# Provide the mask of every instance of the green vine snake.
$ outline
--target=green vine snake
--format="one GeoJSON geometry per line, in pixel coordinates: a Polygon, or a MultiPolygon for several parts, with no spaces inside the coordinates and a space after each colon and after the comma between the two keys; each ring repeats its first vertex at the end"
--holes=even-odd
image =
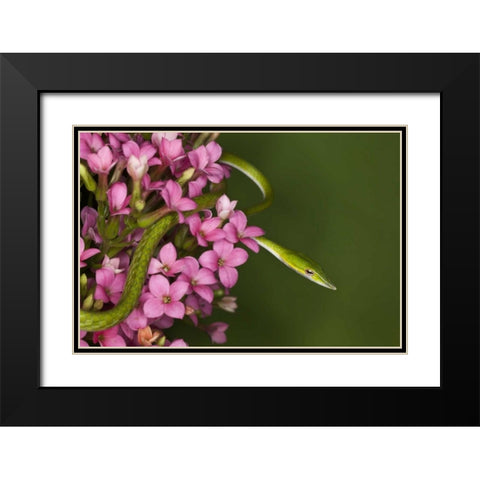
{"type": "MultiPolygon", "coordinates": [[[[80,329],[88,331],[100,331],[115,326],[127,317],[136,306],[140,297],[147,273],[150,261],[159,242],[179,221],[178,214],[171,211],[145,230],[132,258],[123,293],[118,303],[112,309],[103,311],[92,311],[80,310],[80,329]]],[[[327,277],[319,264],[303,254],[284,247],[263,236],[255,238],[259,245],[291,269],[311,281],[317,284],[333,290],[337,289],[327,277]]],[[[232,154],[224,153],[219,162],[234,168],[249,177],[259,188],[263,197],[261,202],[243,211],[247,216],[259,212],[270,206],[273,200],[273,190],[265,176],[254,166],[242,159],[232,154]]],[[[187,216],[204,209],[212,208],[223,192],[219,191],[207,193],[193,199],[197,205],[196,209],[185,214],[187,216]]]]}

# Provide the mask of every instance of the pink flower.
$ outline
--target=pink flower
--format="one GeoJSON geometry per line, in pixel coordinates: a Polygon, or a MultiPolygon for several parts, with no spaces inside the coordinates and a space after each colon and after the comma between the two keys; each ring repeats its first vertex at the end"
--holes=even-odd
{"type": "Polygon", "coordinates": [[[210,142],[206,147],[202,145],[196,149],[188,153],[188,158],[192,166],[199,172],[204,175],[213,183],[220,183],[224,177],[225,174],[221,164],[214,163],[220,158],[222,151],[221,147],[215,142],[210,142]]]}
{"type": "Polygon", "coordinates": [[[225,240],[221,240],[214,243],[213,250],[207,251],[202,254],[199,259],[199,263],[204,267],[208,268],[213,271],[218,271],[219,273],[220,280],[225,287],[229,288],[234,286],[238,279],[238,272],[234,267],[244,264],[248,258],[248,253],[244,250],[240,248],[233,248],[232,244],[225,240]]]}
{"type": "Polygon", "coordinates": [[[108,268],[101,268],[95,272],[97,286],[94,295],[94,299],[99,299],[106,303],[110,302],[115,304],[119,301],[123,291],[126,279],[126,275],[122,273],[116,275],[112,269],[108,268]]]}
{"type": "Polygon", "coordinates": [[[208,333],[211,339],[212,343],[221,344],[225,343],[227,340],[226,334],[224,333],[229,327],[228,323],[222,322],[215,322],[211,324],[204,327],[206,332],[208,333]]]}
{"type": "MultiPolygon", "coordinates": [[[[105,269],[107,268],[112,270],[115,274],[123,272],[125,268],[120,268],[120,259],[119,257],[113,258],[109,258],[106,254],[102,262],[102,268],[105,269]]],[[[128,266],[128,262],[127,265],[125,266],[128,266]]],[[[128,255],[127,258],[128,260],[128,255]]]]}
{"type": "Polygon", "coordinates": [[[108,133],[108,137],[109,143],[112,148],[116,150],[120,150],[122,145],[122,143],[124,143],[130,140],[130,138],[128,134],[118,132],[120,133],[108,133]]]}
{"type": "Polygon", "coordinates": [[[131,342],[134,339],[135,335],[136,332],[130,328],[126,322],[124,320],[123,322],[119,324],[120,327],[124,337],[128,338],[131,342]]]}
{"type": "Polygon", "coordinates": [[[127,207],[130,200],[131,196],[127,196],[127,187],[125,183],[121,182],[115,182],[110,188],[107,193],[108,201],[111,215],[130,214],[131,209],[127,207]]]}
{"type": "Polygon", "coordinates": [[[87,156],[87,162],[91,171],[98,174],[107,174],[110,170],[116,163],[113,158],[112,150],[107,146],[103,146],[97,153],[92,153],[87,156]]]}
{"type": "Polygon", "coordinates": [[[188,347],[189,345],[182,339],[176,339],[171,342],[167,341],[165,344],[166,347],[188,347]]]}
{"type": "Polygon", "coordinates": [[[216,203],[216,207],[217,215],[223,220],[230,218],[237,204],[237,201],[230,201],[228,197],[224,194],[218,199],[216,203]]]}
{"type": "Polygon", "coordinates": [[[186,313],[191,319],[195,326],[198,326],[198,319],[197,314],[200,314],[202,318],[207,317],[211,315],[213,310],[212,304],[204,299],[194,294],[191,294],[186,297],[185,301],[186,307],[186,313]]]}
{"type": "Polygon", "coordinates": [[[185,311],[185,306],[180,301],[188,288],[188,283],[181,281],[177,281],[171,284],[169,283],[168,279],[160,275],[153,275],[149,281],[149,289],[152,296],[144,303],[144,312],[147,317],[152,318],[159,317],[165,314],[173,318],[183,318],[185,311]]]}
{"type": "Polygon", "coordinates": [[[212,271],[206,268],[200,268],[197,260],[192,257],[185,257],[184,269],[178,280],[187,282],[189,285],[188,289],[186,293],[190,294],[194,292],[205,300],[210,303],[213,301],[214,296],[212,288],[208,286],[215,284],[217,281],[212,271]]]}
{"type": "Polygon", "coordinates": [[[143,235],[144,231],[145,230],[141,228],[137,228],[131,233],[126,237],[126,241],[132,243],[132,245],[137,245],[141,239],[143,235]]]}
{"type": "Polygon", "coordinates": [[[136,331],[140,329],[145,328],[148,324],[148,319],[143,312],[143,308],[135,308],[128,316],[124,321],[128,326],[132,330],[136,331]]]}
{"type": "Polygon", "coordinates": [[[172,180],[168,180],[166,185],[161,194],[168,208],[177,212],[179,216],[179,222],[182,223],[184,222],[184,218],[181,212],[186,211],[194,210],[196,207],[196,203],[192,200],[186,197],[182,198],[182,190],[179,184],[172,180]]]}
{"type": "Polygon", "coordinates": [[[185,153],[182,144],[182,139],[169,140],[165,137],[161,139],[159,147],[159,156],[162,161],[162,165],[169,165],[173,174],[175,171],[175,162],[185,157],[185,153]]]}
{"type": "Polygon", "coordinates": [[[82,159],[88,160],[88,156],[92,153],[97,153],[103,146],[104,148],[104,143],[101,137],[98,133],[80,133],[80,155],[82,159]]]}
{"type": "Polygon", "coordinates": [[[84,267],[88,265],[83,261],[101,252],[98,248],[93,248],[85,250],[85,244],[83,238],[80,238],[80,246],[79,244],[80,252],[80,267],[84,267]]]}
{"type": "Polygon", "coordinates": [[[151,259],[148,271],[149,274],[155,274],[162,273],[167,276],[173,276],[182,271],[184,264],[184,259],[177,260],[177,252],[175,246],[170,242],[162,247],[158,255],[159,261],[156,257],[151,259]]]}
{"type": "Polygon", "coordinates": [[[80,346],[84,347],[88,347],[90,345],[83,339],[86,335],[87,333],[87,331],[82,331],[81,329],[80,334],[80,346]]]}
{"type": "Polygon", "coordinates": [[[203,189],[206,185],[208,181],[206,177],[205,176],[201,176],[195,180],[190,181],[188,184],[189,197],[192,198],[202,195],[203,191],[203,189]]]}
{"type": "Polygon", "coordinates": [[[191,232],[197,239],[198,244],[205,247],[208,246],[208,242],[214,242],[223,239],[225,236],[225,232],[222,230],[217,228],[220,224],[222,220],[217,217],[207,219],[202,222],[198,214],[195,214],[188,219],[189,228],[191,232]]]}
{"type": "Polygon", "coordinates": [[[117,325],[115,326],[103,331],[95,332],[93,336],[93,343],[99,343],[103,347],[109,346],[112,347],[121,347],[126,345],[124,338],[118,334],[119,326],[117,325]]]}
{"type": "Polygon", "coordinates": [[[151,139],[152,143],[156,146],[159,147],[163,138],[167,139],[168,140],[173,140],[177,139],[178,135],[178,132],[156,132],[152,134],[151,139]]]}
{"type": "Polygon", "coordinates": [[[92,239],[96,243],[101,243],[102,239],[97,231],[97,221],[98,213],[95,209],[86,206],[82,209],[81,214],[81,220],[83,225],[81,233],[83,237],[88,237],[92,239]]]}
{"type": "Polygon", "coordinates": [[[141,180],[147,171],[149,165],[149,161],[156,153],[155,147],[148,142],[144,142],[141,147],[133,141],[128,141],[122,145],[123,153],[128,160],[127,165],[127,171],[133,180],[141,180]]]}
{"type": "Polygon", "coordinates": [[[143,176],[142,181],[142,186],[144,190],[148,191],[159,190],[163,189],[165,182],[160,180],[158,181],[154,181],[152,182],[150,177],[148,173],[143,176]]]}
{"type": "Polygon", "coordinates": [[[264,235],[264,231],[260,227],[252,226],[247,227],[247,218],[243,211],[237,211],[232,216],[228,224],[224,226],[223,230],[226,232],[226,238],[229,242],[236,243],[240,241],[257,254],[259,250],[259,244],[252,238],[264,235]]]}
{"type": "Polygon", "coordinates": [[[174,319],[166,315],[162,315],[160,318],[153,321],[153,325],[161,329],[166,329],[172,327],[174,323],[174,319]]]}

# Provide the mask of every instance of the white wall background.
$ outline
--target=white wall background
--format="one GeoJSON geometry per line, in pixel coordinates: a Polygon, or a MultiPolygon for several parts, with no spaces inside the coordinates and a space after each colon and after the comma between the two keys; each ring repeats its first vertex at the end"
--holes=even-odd
{"type": "MultiPolygon", "coordinates": [[[[295,2],[244,0],[241,5],[237,2],[185,0],[181,2],[139,1],[133,3],[122,0],[69,2],[44,0],[4,2],[1,9],[0,51],[178,51],[379,52],[480,51],[479,15],[474,1],[464,0],[454,2],[406,0],[399,2],[345,0],[341,2],[299,0],[295,2]]],[[[19,429],[5,428],[0,430],[0,456],[2,476],[10,480],[43,477],[51,479],[105,479],[109,478],[128,479],[138,475],[167,478],[266,478],[391,479],[460,478],[467,480],[478,478],[479,429],[444,428],[426,429],[411,428],[307,429],[229,429],[25,428],[19,429]]]]}

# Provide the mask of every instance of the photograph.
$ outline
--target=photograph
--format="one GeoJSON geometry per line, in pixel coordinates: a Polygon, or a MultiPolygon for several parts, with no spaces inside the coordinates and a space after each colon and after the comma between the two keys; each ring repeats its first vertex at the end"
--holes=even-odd
{"type": "Polygon", "coordinates": [[[78,233],[76,331],[75,351],[130,349],[157,351],[193,351],[281,351],[406,352],[404,295],[405,265],[404,239],[405,199],[405,127],[240,128],[192,129],[75,126],[74,131],[76,213],[78,233]]]}

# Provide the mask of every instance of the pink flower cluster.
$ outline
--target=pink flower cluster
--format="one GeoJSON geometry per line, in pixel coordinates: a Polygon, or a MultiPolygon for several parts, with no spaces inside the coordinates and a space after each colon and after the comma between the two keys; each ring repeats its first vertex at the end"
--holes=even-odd
{"type": "Polygon", "coordinates": [[[81,332],[81,346],[123,347],[127,346],[188,347],[184,339],[175,338],[169,331],[177,322],[185,322],[209,336],[212,343],[222,344],[226,342],[227,323],[208,320],[215,307],[234,313],[237,307],[236,298],[230,295],[230,290],[238,281],[238,268],[248,260],[248,254],[242,245],[254,252],[260,251],[255,238],[264,234],[261,228],[247,225],[247,217],[226,194],[221,195],[214,208],[192,213],[197,207],[195,198],[210,190],[211,185],[222,186],[229,175],[229,168],[218,162],[222,153],[221,145],[194,133],[160,132],[149,134],[107,133],[80,133],[80,157],[95,182],[95,190],[82,185],[80,256],[81,279],[80,283],[81,309],[106,310],[114,307],[120,300],[128,274],[132,256],[145,229],[138,226],[142,218],[158,219],[171,212],[178,212],[179,222],[162,240],[151,260],[138,305],[121,324],[100,332],[81,332]]]}

